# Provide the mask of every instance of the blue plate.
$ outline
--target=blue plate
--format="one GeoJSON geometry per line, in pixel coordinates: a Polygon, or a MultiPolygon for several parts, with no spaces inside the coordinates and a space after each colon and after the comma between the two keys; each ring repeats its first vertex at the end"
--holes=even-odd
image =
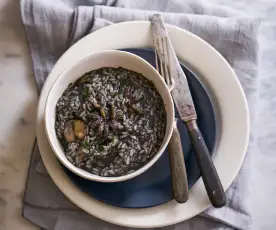
{"type": "MultiPolygon", "coordinates": [[[[166,150],[159,160],[149,169],[141,175],[130,180],[117,183],[105,183],[95,182],[81,178],[64,167],[63,167],[66,173],[76,186],[89,195],[96,199],[111,205],[127,208],[143,208],[155,206],[165,203],[173,199],[171,183],[170,168],[169,164],[168,151],[166,150]]],[[[187,77],[198,116],[198,124],[207,145],[207,146],[211,153],[215,145],[216,125],[214,111],[211,101],[203,85],[193,73],[182,64],[182,67],[187,77]]],[[[178,128],[180,132],[187,172],[189,188],[194,185],[199,178],[200,174],[185,125],[181,120],[178,124],[178,128]]],[[[131,49],[124,49],[123,50],[136,54],[155,66],[155,57],[154,52],[150,49],[131,49]]],[[[179,115],[175,107],[176,115],[179,119],[179,115]]]]}

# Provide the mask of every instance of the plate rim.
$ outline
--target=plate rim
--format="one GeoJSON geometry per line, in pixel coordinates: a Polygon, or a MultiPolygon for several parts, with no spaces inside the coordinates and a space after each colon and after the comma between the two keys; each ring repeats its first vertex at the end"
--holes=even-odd
{"type": "MultiPolygon", "coordinates": [[[[174,201],[151,208],[132,209],[120,208],[105,204],[90,197],[78,189],[69,179],[58,164],[57,159],[54,158],[54,153],[50,154],[49,143],[46,143],[43,117],[47,92],[50,88],[54,80],[58,77],[61,72],[62,66],[71,58],[70,54],[76,51],[76,47],[81,49],[76,52],[82,53],[82,59],[88,51],[83,48],[84,43],[88,47],[90,42],[106,33],[114,33],[114,31],[123,29],[128,31],[128,39],[135,34],[134,28],[139,31],[140,39],[145,43],[151,46],[151,42],[146,34],[150,31],[150,22],[144,21],[132,21],[119,23],[100,29],[84,37],[68,49],[59,59],[48,76],[40,95],[37,117],[37,139],[42,159],[49,174],[55,183],[60,189],[69,199],[83,210],[96,217],[111,223],[129,227],[138,227],[142,228],[153,227],[160,227],[178,223],[190,218],[198,214],[210,206],[210,204],[201,177],[192,188],[189,194],[190,198],[188,202],[184,204],[178,204],[174,201]]],[[[243,129],[240,135],[240,140],[235,147],[239,146],[240,153],[235,153],[230,159],[237,161],[232,163],[232,169],[228,167],[222,168],[221,159],[223,155],[214,153],[214,162],[222,178],[222,183],[225,190],[229,187],[239,171],[245,155],[249,139],[249,114],[247,102],[242,88],[234,71],[218,51],[202,39],[191,33],[178,27],[171,25],[167,25],[168,32],[171,36],[173,45],[177,45],[184,38],[196,43],[221,64],[218,67],[225,71],[224,75],[228,76],[232,79],[227,79],[232,85],[236,87],[234,98],[239,98],[240,111],[237,112],[241,117],[241,121],[236,121],[243,129]]],[[[224,133],[228,133],[223,128],[230,128],[225,121],[221,121],[222,125],[222,135],[219,142],[223,142],[224,133]]],[[[139,48],[142,43],[130,46],[130,40],[125,40],[125,46],[139,48]]],[[[88,53],[97,52],[97,48],[104,46],[103,41],[98,41],[98,46],[88,53]]],[[[221,107],[222,110],[217,112],[229,117],[221,107]]],[[[178,55],[185,61],[182,54],[177,52],[178,55]]],[[[115,40],[121,35],[116,34],[115,40]]],[[[217,150],[224,147],[218,146],[217,150]]],[[[110,49],[108,46],[102,49],[110,49]]],[[[207,66],[207,71],[211,70],[207,66]]],[[[213,83],[206,81],[211,85],[213,83]]],[[[227,122],[231,123],[229,118],[227,122]]],[[[230,100],[220,99],[225,101],[230,100]]]]}

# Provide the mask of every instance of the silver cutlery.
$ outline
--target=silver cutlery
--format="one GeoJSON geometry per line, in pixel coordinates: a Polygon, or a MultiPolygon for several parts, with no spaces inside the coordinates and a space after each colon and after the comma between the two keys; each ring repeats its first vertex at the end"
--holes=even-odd
{"type": "MultiPolygon", "coordinates": [[[[174,87],[171,89],[171,93],[181,118],[185,123],[188,130],[197,161],[208,196],[211,202],[214,207],[223,207],[226,203],[226,198],[225,193],[206,144],[197,124],[197,116],[187,80],[185,74],[181,68],[168,35],[163,18],[160,14],[154,14],[151,19],[153,38],[156,52],[160,63],[167,66],[164,70],[171,74],[167,75],[164,71],[164,77],[166,82],[173,82],[174,87]]],[[[174,154],[170,153],[170,156],[177,155],[180,161],[179,154],[180,150],[178,150],[178,154],[174,154]]],[[[178,178],[177,183],[183,183],[183,181],[179,181],[178,178]]],[[[174,146],[174,150],[179,148],[174,146]]],[[[177,145],[177,141],[173,144],[177,145]]],[[[173,172],[172,175],[174,177],[173,172]]]]}
{"type": "MultiPolygon", "coordinates": [[[[173,193],[175,200],[179,203],[185,203],[188,199],[188,185],[184,158],[180,136],[177,126],[177,119],[174,119],[173,130],[172,136],[169,143],[168,147],[172,180],[173,193]]],[[[169,58],[166,45],[161,38],[161,40],[157,37],[154,36],[155,52],[155,61],[157,70],[164,79],[170,91],[174,90],[175,84],[174,79],[169,68],[170,67],[169,62],[169,58]]]]}

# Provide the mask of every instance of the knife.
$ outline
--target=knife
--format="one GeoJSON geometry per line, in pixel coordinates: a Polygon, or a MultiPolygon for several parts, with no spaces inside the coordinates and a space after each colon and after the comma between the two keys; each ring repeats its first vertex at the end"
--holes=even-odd
{"type": "MultiPolygon", "coordinates": [[[[175,87],[170,91],[181,118],[185,122],[189,135],[195,154],[197,162],[205,187],[209,198],[211,203],[215,207],[223,207],[226,203],[226,197],[220,180],[210,154],[203,137],[201,133],[197,124],[197,116],[191,93],[189,87],[188,82],[186,76],[181,67],[175,53],[167,32],[163,18],[160,14],[154,14],[151,19],[154,41],[161,37],[164,44],[166,44],[169,60],[169,69],[171,76],[173,76],[175,83],[175,87]]],[[[164,53],[160,53],[159,56],[161,59],[164,58],[164,53]]]]}

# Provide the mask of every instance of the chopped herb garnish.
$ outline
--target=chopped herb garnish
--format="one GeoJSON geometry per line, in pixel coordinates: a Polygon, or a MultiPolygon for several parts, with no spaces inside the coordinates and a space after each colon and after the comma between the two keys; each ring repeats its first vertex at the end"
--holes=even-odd
{"type": "Polygon", "coordinates": [[[89,95],[89,91],[88,87],[85,87],[83,90],[83,95],[86,97],[90,96],[89,95]]]}
{"type": "Polygon", "coordinates": [[[99,152],[103,152],[105,150],[105,146],[101,145],[99,147],[99,152]]]}

